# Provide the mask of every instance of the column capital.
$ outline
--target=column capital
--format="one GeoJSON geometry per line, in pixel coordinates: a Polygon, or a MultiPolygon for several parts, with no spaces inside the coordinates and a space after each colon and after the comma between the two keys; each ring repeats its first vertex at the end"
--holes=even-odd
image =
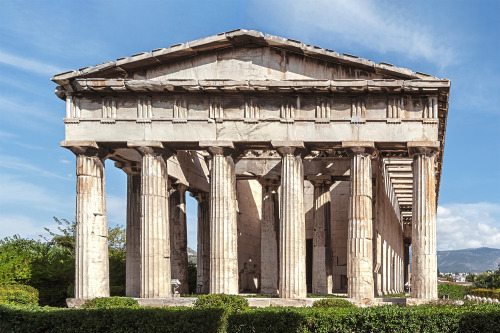
{"type": "Polygon", "coordinates": [[[408,142],[407,144],[409,155],[409,156],[413,157],[417,155],[424,155],[428,157],[431,157],[436,155],[439,151],[440,145],[439,141],[416,141],[412,142],[408,142]]]}
{"type": "Polygon", "coordinates": [[[171,149],[166,147],[159,141],[132,141],[127,143],[127,147],[133,148],[143,156],[149,155],[150,156],[162,156],[166,160],[176,153],[171,149]]]}
{"type": "Polygon", "coordinates": [[[376,150],[375,147],[374,142],[370,141],[343,141],[342,144],[342,148],[344,148],[349,156],[355,155],[358,154],[370,157],[372,158],[375,157],[376,150]]]}
{"type": "Polygon", "coordinates": [[[115,167],[120,169],[126,173],[128,175],[140,175],[141,171],[141,163],[139,162],[115,162],[114,165],[115,167]]]}
{"type": "Polygon", "coordinates": [[[194,198],[199,202],[197,203],[208,202],[209,198],[209,193],[207,192],[196,192],[190,191],[190,196],[194,198]]]}
{"type": "Polygon", "coordinates": [[[272,141],[271,144],[282,157],[286,155],[304,155],[306,152],[305,148],[304,143],[303,141],[272,141]]]}
{"type": "Polygon", "coordinates": [[[216,140],[214,141],[200,141],[199,144],[200,147],[206,149],[208,153],[209,152],[212,157],[215,155],[222,155],[226,156],[234,153],[235,149],[234,145],[232,141],[222,141],[216,140]]]}
{"type": "Polygon", "coordinates": [[[312,183],[314,187],[317,187],[325,185],[332,185],[334,182],[331,175],[321,175],[317,176],[307,176],[306,179],[312,183]]]}
{"type": "Polygon", "coordinates": [[[179,192],[186,191],[188,189],[188,185],[180,182],[176,182],[171,184],[172,189],[176,190],[177,191],[181,191],[179,192]]]}
{"type": "Polygon", "coordinates": [[[96,141],[86,140],[79,140],[77,141],[62,141],[60,144],[61,147],[68,149],[76,155],[80,155],[95,156],[99,157],[101,160],[106,158],[109,154],[109,150],[107,147],[99,145],[96,141]]]}
{"type": "Polygon", "coordinates": [[[258,179],[257,179],[262,186],[269,187],[273,187],[278,188],[280,185],[280,180],[277,178],[270,178],[258,177],[258,179]]]}

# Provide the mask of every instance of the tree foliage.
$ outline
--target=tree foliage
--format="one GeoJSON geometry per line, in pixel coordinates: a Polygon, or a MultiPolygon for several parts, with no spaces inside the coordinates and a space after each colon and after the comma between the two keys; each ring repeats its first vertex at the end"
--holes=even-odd
{"type": "Polygon", "coordinates": [[[490,271],[481,273],[474,276],[473,284],[475,288],[494,289],[499,289],[500,287],[500,265],[499,263],[499,267],[496,271],[492,272],[490,271]]]}
{"type": "MultiPolygon", "coordinates": [[[[24,284],[29,285],[39,290],[40,296],[40,305],[64,306],[66,298],[74,296],[75,253],[75,245],[76,223],[63,219],[54,218],[58,229],[54,231],[45,227],[51,238],[43,237],[39,240],[23,239],[17,235],[0,240],[0,285],[24,284]]],[[[116,226],[108,229],[108,239],[110,267],[110,283],[112,296],[122,296],[125,292],[125,241],[126,233],[124,227],[116,226]]]]}

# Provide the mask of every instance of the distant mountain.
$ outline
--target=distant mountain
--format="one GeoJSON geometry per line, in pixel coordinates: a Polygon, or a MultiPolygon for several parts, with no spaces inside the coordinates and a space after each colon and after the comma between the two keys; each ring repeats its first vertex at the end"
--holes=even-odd
{"type": "Polygon", "coordinates": [[[197,253],[196,251],[188,247],[187,248],[188,257],[192,257],[190,256],[196,257],[197,253]]]}
{"type": "Polygon", "coordinates": [[[188,247],[187,246],[188,261],[193,263],[196,264],[197,260],[197,252],[192,249],[188,247]]]}
{"type": "Polygon", "coordinates": [[[500,262],[500,249],[483,247],[478,248],[444,251],[437,251],[437,258],[439,271],[442,273],[453,273],[457,272],[474,273],[478,273],[490,270],[497,270],[500,262]]]}

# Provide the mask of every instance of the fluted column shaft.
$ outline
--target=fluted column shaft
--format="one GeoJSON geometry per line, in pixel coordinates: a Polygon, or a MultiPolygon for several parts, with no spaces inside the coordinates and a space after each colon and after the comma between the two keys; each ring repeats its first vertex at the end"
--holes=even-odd
{"type": "Polygon", "coordinates": [[[140,297],[140,280],[141,270],[140,272],[141,254],[140,248],[141,242],[141,177],[140,172],[127,172],[127,211],[126,234],[126,296],[131,297],[140,297]]]}
{"type": "Polygon", "coordinates": [[[171,296],[171,280],[170,253],[168,195],[168,177],[166,161],[162,155],[150,149],[142,149],[141,188],[141,284],[140,297],[145,298],[162,298],[171,296]]]}
{"type": "Polygon", "coordinates": [[[188,279],[188,265],[187,242],[186,208],[186,202],[185,198],[187,186],[183,184],[177,184],[170,193],[169,201],[170,215],[170,232],[171,254],[171,278],[179,280],[181,284],[177,290],[180,294],[189,294],[188,279]]]}
{"type": "Polygon", "coordinates": [[[234,163],[232,158],[224,148],[220,147],[214,147],[209,149],[212,156],[210,175],[210,237],[211,241],[210,246],[210,293],[238,294],[238,267],[237,244],[237,226],[236,203],[236,181],[234,163]]]}
{"type": "Polygon", "coordinates": [[[395,269],[395,253],[393,248],[391,247],[390,257],[391,267],[391,272],[390,277],[391,275],[390,287],[391,293],[395,293],[396,270],[395,269]]]}
{"type": "Polygon", "coordinates": [[[305,235],[305,217],[303,207],[303,165],[302,158],[296,149],[291,147],[283,147],[278,149],[282,157],[280,211],[280,236],[279,240],[280,256],[280,276],[279,295],[283,298],[299,298],[306,297],[307,293],[306,280],[305,257],[306,248],[305,235]]]}
{"type": "Polygon", "coordinates": [[[387,248],[388,248],[387,240],[383,238],[382,253],[382,292],[384,295],[388,293],[388,258],[387,254],[388,252],[387,248]]]}
{"type": "Polygon", "coordinates": [[[348,289],[348,297],[357,300],[365,299],[374,297],[373,275],[372,230],[372,199],[371,156],[363,150],[353,150],[351,153],[350,197],[348,231],[348,261],[347,265],[348,289]]]}
{"type": "Polygon", "coordinates": [[[197,286],[199,286],[201,281],[203,284],[199,290],[200,294],[208,294],[210,285],[209,283],[210,273],[210,205],[208,193],[203,193],[201,192],[193,196],[198,200],[198,217],[197,240],[197,286]]]}
{"type": "Polygon", "coordinates": [[[104,162],[99,156],[86,153],[78,153],[76,160],[77,187],[76,208],[76,229],[75,252],[75,298],[88,299],[109,296],[109,268],[108,245],[108,236],[105,195],[105,175],[104,162]]]}
{"type": "Polygon", "coordinates": [[[279,184],[270,180],[263,180],[262,210],[261,231],[261,294],[278,294],[279,265],[278,254],[279,250],[278,245],[279,221],[279,211],[278,190],[279,184]]]}
{"type": "Polygon", "coordinates": [[[413,194],[412,217],[412,262],[411,295],[413,298],[426,299],[433,299],[437,298],[437,265],[436,242],[436,190],[435,167],[433,152],[424,148],[418,151],[413,158],[413,194]]]}
{"type": "Polygon", "coordinates": [[[313,245],[312,281],[312,290],[313,294],[325,295],[333,292],[331,245],[330,220],[330,206],[331,202],[329,188],[330,190],[331,180],[311,180],[314,187],[314,222],[313,245]]]}

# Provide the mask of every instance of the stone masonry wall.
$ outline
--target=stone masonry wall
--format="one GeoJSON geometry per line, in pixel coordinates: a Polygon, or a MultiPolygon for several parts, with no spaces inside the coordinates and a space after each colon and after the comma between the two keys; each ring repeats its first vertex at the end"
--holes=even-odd
{"type": "Polygon", "coordinates": [[[349,203],[349,181],[337,181],[332,186],[330,191],[331,195],[331,223],[333,262],[333,292],[347,292],[347,245],[348,213],[349,203]]]}
{"type": "Polygon", "coordinates": [[[259,288],[261,258],[260,253],[260,225],[262,213],[261,211],[262,205],[262,185],[256,180],[237,180],[237,187],[238,213],[238,258],[239,288],[240,292],[257,292],[259,288]]]}

